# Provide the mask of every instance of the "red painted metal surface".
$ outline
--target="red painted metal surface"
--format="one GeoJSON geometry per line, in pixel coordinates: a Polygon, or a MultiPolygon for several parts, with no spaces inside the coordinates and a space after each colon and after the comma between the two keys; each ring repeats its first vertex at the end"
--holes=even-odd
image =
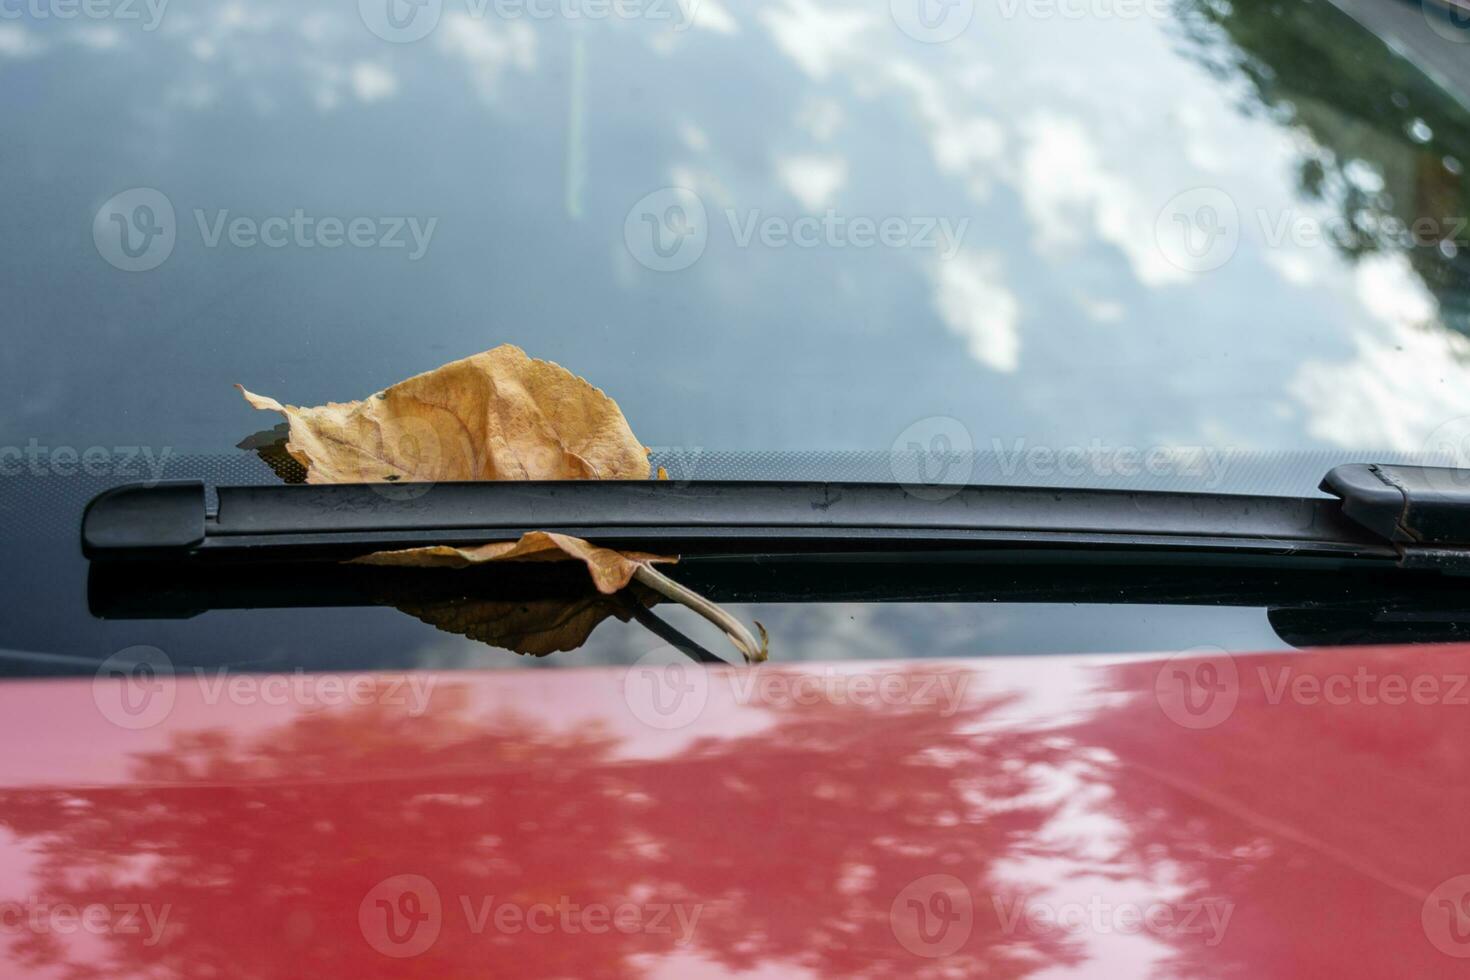
{"type": "Polygon", "coordinates": [[[0,940],[5,976],[293,977],[1136,976],[1461,976],[1470,968],[1470,789],[1465,778],[1470,729],[1470,647],[1447,647],[1169,660],[1050,658],[769,667],[755,673],[677,668],[254,678],[16,682],[0,686],[8,750],[0,761],[0,940]]]}

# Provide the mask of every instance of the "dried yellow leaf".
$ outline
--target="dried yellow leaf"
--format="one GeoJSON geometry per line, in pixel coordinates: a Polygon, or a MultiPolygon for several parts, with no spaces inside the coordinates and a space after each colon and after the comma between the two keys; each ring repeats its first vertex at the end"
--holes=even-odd
{"type": "Polygon", "coordinates": [[[649,459],[614,400],[593,385],[552,362],[531,358],[514,345],[503,345],[402,381],[361,401],[310,407],[289,406],[236,385],[253,408],[283,413],[291,431],[285,449],[306,468],[308,483],[486,480],[643,479],[650,475],[649,459]]]}
{"type": "MultiPolygon", "coordinates": [[[[556,364],[531,358],[514,345],[503,345],[400,382],[364,400],[306,408],[287,405],[236,386],[253,408],[283,413],[290,429],[284,450],[304,467],[308,484],[340,483],[608,479],[649,479],[652,450],[637,441],[616,403],[600,390],[556,364]]],[[[568,535],[534,530],[514,542],[494,542],[471,547],[438,546],[379,552],[352,560],[356,563],[388,567],[465,568],[492,562],[581,560],[601,596],[611,596],[636,578],[654,592],[685,605],[720,627],[750,663],[767,659],[765,628],[758,642],[731,614],[653,569],[653,563],[675,563],[676,558],[607,549],[568,535]]],[[[576,648],[609,614],[628,619],[628,607],[590,597],[578,600],[552,600],[524,603],[462,601],[421,603],[408,597],[389,601],[429,623],[506,648],[537,655],[576,648]]],[[[660,466],[657,478],[667,480],[667,471],[660,466]]]]}

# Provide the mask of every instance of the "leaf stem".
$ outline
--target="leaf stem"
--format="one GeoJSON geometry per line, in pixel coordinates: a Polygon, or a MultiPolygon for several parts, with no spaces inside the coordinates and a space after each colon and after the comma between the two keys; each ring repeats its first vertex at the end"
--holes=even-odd
{"type": "Polygon", "coordinates": [[[759,621],[754,622],[761,635],[759,643],[742,622],[721,607],[663,574],[647,564],[640,563],[634,574],[635,579],[665,597],[689,608],[720,628],[743,655],[747,663],[763,663],[768,657],[768,633],[759,621]]]}

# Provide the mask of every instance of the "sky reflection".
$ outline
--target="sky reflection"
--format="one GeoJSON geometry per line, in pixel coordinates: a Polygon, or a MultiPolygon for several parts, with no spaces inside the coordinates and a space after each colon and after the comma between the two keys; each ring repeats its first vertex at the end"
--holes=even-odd
{"type": "Polygon", "coordinates": [[[956,417],[981,451],[1008,445],[1206,445],[1241,449],[1442,450],[1444,425],[1470,413],[1464,260],[1453,243],[1470,132],[1465,110],[1339,12],[1313,8],[1333,30],[1306,30],[1297,8],[1173,6],[1166,16],[1082,20],[1028,14],[1028,5],[981,5],[968,29],[944,45],[915,42],[878,6],[808,0],[679,8],[673,20],[507,17],[475,4],[448,1],[429,35],[404,45],[377,38],[351,5],[271,2],[168,7],[156,26],[25,17],[0,23],[8,139],[0,171],[17,190],[16,219],[0,229],[15,338],[0,367],[17,400],[4,437],[167,444],[182,450],[222,452],[249,423],[228,385],[239,380],[303,404],[356,397],[415,372],[507,340],[568,365],[616,395],[645,443],[727,450],[886,450],[917,418],[956,417]],[[421,259],[404,249],[208,243],[219,219],[262,221],[301,210],[310,218],[438,218],[421,259]],[[159,189],[177,211],[178,243],[162,266],[128,274],[104,262],[86,233],[99,206],[130,186],[159,189]],[[703,253],[678,271],[654,272],[625,238],[634,203],[669,185],[695,191],[707,215],[703,253]],[[1434,218],[1447,242],[1382,235],[1381,219],[1434,218]],[[1229,255],[1198,253],[1221,217],[1229,255]],[[1293,70],[1293,61],[1337,66],[1326,82],[1293,70]],[[862,245],[861,221],[893,232],[862,245]],[[1302,227],[1354,232],[1310,242],[1302,227]],[[1259,40],[1277,19],[1281,41],[1259,40]]]}

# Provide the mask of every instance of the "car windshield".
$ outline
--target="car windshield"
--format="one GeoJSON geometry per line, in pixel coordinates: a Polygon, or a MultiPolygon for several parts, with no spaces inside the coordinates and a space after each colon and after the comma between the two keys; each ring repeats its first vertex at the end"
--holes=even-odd
{"type": "Polygon", "coordinates": [[[571,368],[616,397],[637,436],[676,477],[902,479],[889,454],[914,447],[966,454],[958,477],[974,482],[1169,486],[1181,479],[1216,490],[1309,492],[1334,461],[1456,455],[1470,429],[1470,265],[1464,168],[1470,161],[1470,78],[1458,25],[1418,5],[1389,0],[1345,11],[1320,0],[1001,0],[1000,4],[681,0],[363,0],[359,3],[8,0],[0,6],[1,173],[11,193],[0,236],[8,336],[0,361],[10,409],[0,422],[7,476],[56,473],[82,453],[106,476],[189,477],[192,456],[243,457],[263,423],[231,387],[237,382],[297,405],[344,401],[503,342],[571,368]]]}

